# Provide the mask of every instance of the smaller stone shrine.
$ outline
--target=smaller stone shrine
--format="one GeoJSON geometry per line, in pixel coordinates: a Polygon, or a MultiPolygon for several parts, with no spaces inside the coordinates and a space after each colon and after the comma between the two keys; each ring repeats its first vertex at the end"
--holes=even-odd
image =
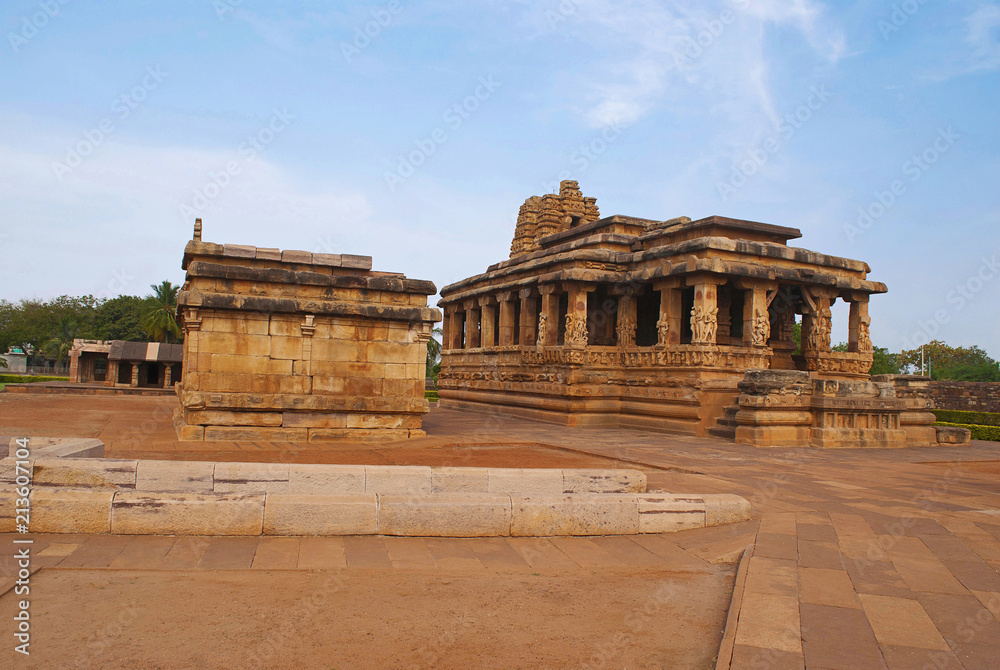
{"type": "Polygon", "coordinates": [[[202,242],[200,219],[196,220],[194,238],[186,245],[182,267],[188,274],[178,297],[179,322],[184,330],[184,380],[176,386],[181,405],[174,419],[181,440],[250,440],[313,441],[339,438],[362,439],[394,439],[425,435],[420,420],[430,407],[424,396],[426,345],[441,311],[427,306],[427,296],[437,293],[433,282],[405,278],[403,274],[373,271],[370,256],[326,254],[202,242]]]}

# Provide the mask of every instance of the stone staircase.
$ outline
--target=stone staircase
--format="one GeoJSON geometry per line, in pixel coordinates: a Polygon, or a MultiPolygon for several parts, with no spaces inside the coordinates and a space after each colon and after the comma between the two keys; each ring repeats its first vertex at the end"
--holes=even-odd
{"type": "Polygon", "coordinates": [[[732,400],[731,404],[723,408],[723,412],[716,420],[716,424],[708,429],[708,434],[712,436],[734,441],[737,424],[736,415],[740,408],[738,402],[738,396],[732,400]]]}

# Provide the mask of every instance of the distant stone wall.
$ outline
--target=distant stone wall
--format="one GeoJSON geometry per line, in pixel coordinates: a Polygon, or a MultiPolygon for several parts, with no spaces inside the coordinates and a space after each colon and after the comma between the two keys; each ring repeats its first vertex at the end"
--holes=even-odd
{"type": "Polygon", "coordinates": [[[931,396],[937,409],[986,412],[1000,412],[1000,383],[994,382],[976,382],[936,381],[931,383],[930,388],[931,396]]]}

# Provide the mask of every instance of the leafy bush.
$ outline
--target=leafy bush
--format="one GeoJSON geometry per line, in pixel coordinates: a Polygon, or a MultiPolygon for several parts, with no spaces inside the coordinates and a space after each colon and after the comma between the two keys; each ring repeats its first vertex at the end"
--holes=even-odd
{"type": "Polygon", "coordinates": [[[1000,426],[951,423],[938,421],[933,425],[938,426],[945,426],[965,428],[969,429],[971,433],[971,439],[975,440],[994,441],[1000,442],[1000,426]]]}
{"type": "Polygon", "coordinates": [[[33,376],[6,374],[0,374],[0,383],[6,384],[27,383],[50,381],[69,381],[69,377],[59,376],[33,376]]]}
{"type": "Polygon", "coordinates": [[[932,411],[939,422],[947,422],[959,424],[970,424],[988,426],[1000,426],[1000,413],[977,412],[969,411],[934,409],[932,411]]]}

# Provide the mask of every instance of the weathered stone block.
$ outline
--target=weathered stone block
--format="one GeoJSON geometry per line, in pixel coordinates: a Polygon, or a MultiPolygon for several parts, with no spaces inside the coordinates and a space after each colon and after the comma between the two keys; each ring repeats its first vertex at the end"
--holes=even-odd
{"type": "Polygon", "coordinates": [[[205,426],[204,441],[276,441],[303,442],[307,441],[308,429],[304,428],[258,427],[216,426],[205,426]]]}
{"type": "Polygon", "coordinates": [[[282,262],[289,263],[312,264],[312,254],[306,251],[292,250],[286,250],[282,252],[282,262]]]}
{"type": "Polygon", "coordinates": [[[562,495],[564,488],[563,471],[558,469],[531,469],[491,468],[488,471],[489,483],[489,493],[504,493],[521,496],[534,495],[562,495]]]}
{"type": "Polygon", "coordinates": [[[365,492],[370,493],[395,493],[411,495],[425,495],[431,492],[433,485],[433,481],[431,468],[426,466],[365,466],[366,474],[365,492]]]}
{"type": "Polygon", "coordinates": [[[405,429],[341,429],[309,428],[308,442],[332,440],[377,441],[381,442],[399,440],[425,435],[421,430],[419,435],[415,434],[417,431],[405,429]]]}
{"type": "Polygon", "coordinates": [[[282,413],[264,412],[233,411],[211,410],[195,410],[185,413],[185,421],[189,424],[206,426],[210,425],[223,426],[283,426],[282,413]]]}
{"type": "Polygon", "coordinates": [[[281,261],[281,253],[280,249],[274,248],[260,248],[258,247],[256,251],[256,258],[259,260],[264,260],[281,261]]]}
{"type": "MultiPolygon", "coordinates": [[[[30,526],[31,531],[37,533],[75,533],[84,534],[109,533],[111,528],[111,515],[112,501],[116,494],[115,490],[34,487],[32,491],[30,526]]],[[[11,500],[10,509],[14,509],[14,504],[11,500]]]]}
{"type": "Polygon", "coordinates": [[[240,258],[256,258],[257,252],[257,247],[245,245],[225,244],[223,254],[225,256],[240,258]]]}
{"type": "Polygon", "coordinates": [[[329,428],[346,428],[347,424],[347,415],[342,413],[300,412],[284,412],[282,416],[282,425],[286,427],[329,428]]]}
{"type": "Polygon", "coordinates": [[[29,460],[21,465],[19,470],[17,464],[17,460],[13,457],[7,457],[0,460],[0,483],[6,483],[15,484],[18,476],[27,476],[31,482],[33,464],[33,460],[29,460]]]}
{"type": "Polygon", "coordinates": [[[745,498],[731,494],[706,494],[701,497],[705,500],[706,518],[706,526],[713,526],[750,520],[751,505],[745,498]]]}
{"type": "Polygon", "coordinates": [[[360,494],[365,493],[365,485],[366,479],[365,466],[361,465],[301,464],[290,464],[288,468],[288,489],[291,494],[315,494],[338,495],[360,494]]]}
{"type": "Polygon", "coordinates": [[[646,475],[640,471],[628,469],[586,470],[577,469],[573,470],[563,470],[563,493],[611,493],[642,492],[646,491],[646,475]]]}
{"type": "Polygon", "coordinates": [[[386,535],[445,537],[478,537],[505,536],[510,534],[511,507],[510,498],[503,494],[475,493],[443,493],[431,495],[414,496],[379,494],[378,533],[386,535]]]}
{"type": "Polygon", "coordinates": [[[136,490],[147,491],[172,491],[210,493],[214,491],[214,479],[215,463],[200,461],[173,461],[139,460],[136,472],[136,490]]]}
{"type": "Polygon", "coordinates": [[[668,494],[645,494],[637,495],[640,533],[654,533],[669,532],[704,527],[706,523],[706,503],[702,496],[688,496],[668,494]]]}
{"type": "MultiPolygon", "coordinates": [[[[971,444],[971,431],[966,428],[943,426],[936,426],[936,436],[938,444],[945,445],[966,445],[971,444]]],[[[0,476],[1,481],[3,476],[0,476]]]]}
{"type": "Polygon", "coordinates": [[[336,267],[340,267],[342,264],[342,259],[340,254],[314,253],[312,255],[312,264],[336,267]]]}
{"type": "Polygon", "coordinates": [[[303,358],[303,338],[292,336],[287,337],[281,336],[272,336],[271,341],[270,358],[275,359],[286,359],[295,360],[303,358]]]}
{"type": "Polygon", "coordinates": [[[221,462],[216,464],[214,475],[214,493],[285,493],[289,492],[289,465],[280,463],[231,463],[221,462]]]}
{"type": "Polygon", "coordinates": [[[364,270],[372,270],[372,257],[348,254],[341,254],[342,266],[346,268],[352,268],[364,270]]]}
{"type": "Polygon", "coordinates": [[[334,495],[268,494],[265,499],[263,529],[264,535],[298,535],[302,536],[363,535],[377,534],[378,501],[374,494],[334,495]]]}
{"type": "Polygon", "coordinates": [[[489,472],[488,468],[462,467],[440,467],[432,469],[432,492],[437,493],[485,493],[489,491],[489,472]]]}
{"type": "Polygon", "coordinates": [[[633,534],[638,532],[638,503],[635,495],[598,494],[574,494],[554,496],[511,496],[512,505],[511,536],[598,535],[633,534]]]}
{"type": "Polygon", "coordinates": [[[153,493],[130,491],[119,491],[111,506],[111,533],[120,534],[182,535],[261,535],[263,526],[264,494],[238,495],[181,493],[153,493]]]}
{"type": "Polygon", "coordinates": [[[135,488],[137,460],[100,459],[39,458],[34,460],[33,484],[37,486],[54,485],[73,487],[92,487],[135,488]]]}

